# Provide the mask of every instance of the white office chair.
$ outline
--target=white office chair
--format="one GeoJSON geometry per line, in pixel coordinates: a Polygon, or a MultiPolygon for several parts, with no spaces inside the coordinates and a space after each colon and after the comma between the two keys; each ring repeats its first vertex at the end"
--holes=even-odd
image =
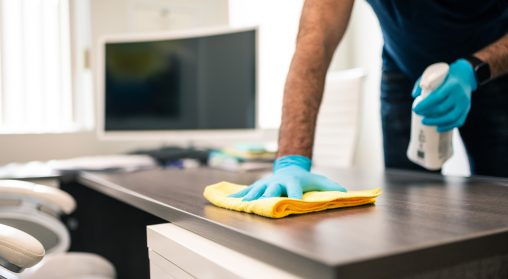
{"type": "Polygon", "coordinates": [[[19,266],[20,262],[11,262],[0,254],[3,260],[0,264],[10,270],[16,272],[26,268],[22,273],[15,275],[6,272],[5,278],[34,279],[111,279],[115,278],[115,269],[107,260],[97,255],[88,253],[66,253],[70,245],[70,239],[69,232],[59,219],[60,214],[70,214],[75,208],[75,201],[70,195],[56,188],[50,187],[29,182],[13,180],[0,180],[0,223],[21,230],[32,236],[42,244],[46,252],[44,259],[29,269],[27,265],[19,266]]]}
{"type": "Polygon", "coordinates": [[[343,168],[353,166],[359,133],[361,126],[361,110],[363,85],[366,74],[362,69],[353,69],[344,71],[332,72],[327,74],[322,103],[317,119],[314,148],[313,153],[313,166],[318,167],[336,167],[343,168]]]}

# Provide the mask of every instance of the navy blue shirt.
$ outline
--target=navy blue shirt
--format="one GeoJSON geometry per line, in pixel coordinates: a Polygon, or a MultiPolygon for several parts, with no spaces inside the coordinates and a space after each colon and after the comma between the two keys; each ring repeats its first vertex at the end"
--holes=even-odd
{"type": "Polygon", "coordinates": [[[428,65],[438,62],[452,62],[457,59],[470,55],[495,41],[508,32],[508,0],[368,0],[377,16],[381,26],[384,40],[383,54],[384,68],[394,68],[404,73],[409,77],[416,80],[428,65]]]}

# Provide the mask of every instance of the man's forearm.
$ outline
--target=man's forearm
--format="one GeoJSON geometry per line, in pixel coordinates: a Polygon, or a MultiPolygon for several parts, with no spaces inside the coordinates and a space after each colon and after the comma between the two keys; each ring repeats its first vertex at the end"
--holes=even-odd
{"type": "Polygon", "coordinates": [[[284,93],[282,120],[279,135],[279,149],[278,156],[297,154],[311,157],[314,138],[315,126],[318,111],[321,102],[326,74],[333,54],[346,29],[354,0],[307,0],[304,5],[301,17],[296,49],[287,78],[284,93]]]}
{"type": "Polygon", "coordinates": [[[508,72],[508,34],[507,34],[495,42],[491,44],[479,51],[475,53],[475,56],[489,64],[491,72],[491,77],[494,78],[504,74],[508,72]]]}

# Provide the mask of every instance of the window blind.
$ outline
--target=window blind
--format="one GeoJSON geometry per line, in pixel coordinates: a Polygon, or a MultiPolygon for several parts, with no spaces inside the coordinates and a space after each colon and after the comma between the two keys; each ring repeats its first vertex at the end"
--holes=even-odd
{"type": "Polygon", "coordinates": [[[34,133],[67,131],[74,128],[71,76],[71,52],[69,10],[68,0],[0,0],[0,133],[34,133]]]}

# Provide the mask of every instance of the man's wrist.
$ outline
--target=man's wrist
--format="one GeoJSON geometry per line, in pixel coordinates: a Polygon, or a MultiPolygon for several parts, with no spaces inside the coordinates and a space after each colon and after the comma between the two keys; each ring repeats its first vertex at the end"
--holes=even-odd
{"type": "Polygon", "coordinates": [[[296,166],[301,168],[307,171],[310,171],[312,163],[311,159],[305,156],[301,155],[289,155],[278,158],[273,164],[273,171],[276,172],[276,171],[289,166],[296,166]]]}

